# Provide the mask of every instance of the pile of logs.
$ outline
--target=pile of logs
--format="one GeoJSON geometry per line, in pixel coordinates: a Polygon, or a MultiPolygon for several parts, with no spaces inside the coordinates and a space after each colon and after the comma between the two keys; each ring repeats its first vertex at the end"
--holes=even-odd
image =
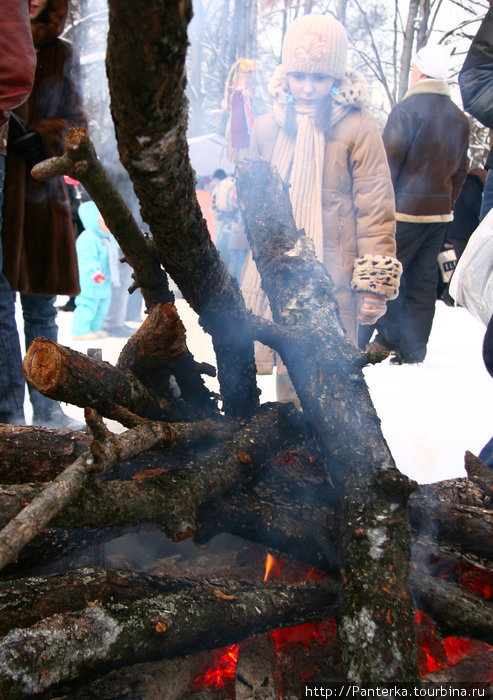
{"type": "MultiPolygon", "coordinates": [[[[331,280],[304,235],[295,227],[286,187],[264,162],[250,162],[237,167],[237,187],[251,249],[272,309],[272,323],[247,314],[237,282],[229,276],[209,236],[197,202],[186,142],[185,59],[191,2],[111,0],[107,66],[120,156],[132,179],[152,236],[143,235],[101,166],[85,131],[69,130],[65,155],[37,165],[32,174],[41,179],[67,174],[81,182],[118,241],[146,303],[147,319],[123,350],[115,367],[41,338],[28,349],[23,366],[27,380],[47,396],[83,407],[90,435],[16,426],[2,426],[0,456],[0,614],[0,696],[11,698],[46,692],[84,698],[80,680],[102,678],[110,670],[179,657],[239,642],[280,627],[336,618],[341,680],[419,682],[414,621],[417,607],[432,619],[441,634],[462,636],[492,643],[492,605],[469,590],[451,573],[466,566],[491,575],[492,480],[489,472],[472,454],[467,457],[468,478],[419,487],[398,472],[385,440],[363,376],[365,364],[378,360],[352,347],[341,330],[331,280]],[[35,567],[144,523],[154,523],[171,540],[204,543],[225,532],[276,550],[328,574],[319,580],[285,584],[218,576],[170,576],[91,567],[42,576],[35,567]],[[280,355],[288,370],[302,406],[260,404],[253,350],[254,339],[267,344],[280,355]],[[207,390],[202,376],[217,370],[197,363],[186,346],[186,335],[167,283],[169,274],[214,342],[220,397],[207,390]],[[115,419],[126,429],[122,434],[110,434],[103,418],[115,419]]],[[[491,655],[485,652],[480,663],[482,682],[490,672],[491,655]]],[[[427,676],[460,680],[461,668],[427,676]]]]}

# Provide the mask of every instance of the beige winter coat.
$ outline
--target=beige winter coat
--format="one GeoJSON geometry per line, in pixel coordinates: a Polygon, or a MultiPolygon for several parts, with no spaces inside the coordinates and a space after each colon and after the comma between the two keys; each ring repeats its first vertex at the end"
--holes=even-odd
{"type": "MultiPolygon", "coordinates": [[[[359,295],[350,289],[354,259],[366,254],[395,257],[395,204],[389,168],[381,136],[373,118],[361,110],[365,84],[360,75],[354,71],[347,73],[338,93],[332,113],[332,127],[327,133],[323,174],[322,208],[324,247],[324,263],[335,284],[335,295],[339,305],[341,320],[351,340],[356,344],[359,312],[359,295]]],[[[252,133],[252,157],[256,156],[270,162],[280,127],[273,112],[260,116],[255,122],[252,133]]],[[[247,307],[256,313],[264,315],[267,304],[259,286],[259,277],[250,255],[249,262],[243,271],[242,288],[247,307]]],[[[272,372],[270,361],[257,356],[257,365],[260,373],[272,372]]]]}

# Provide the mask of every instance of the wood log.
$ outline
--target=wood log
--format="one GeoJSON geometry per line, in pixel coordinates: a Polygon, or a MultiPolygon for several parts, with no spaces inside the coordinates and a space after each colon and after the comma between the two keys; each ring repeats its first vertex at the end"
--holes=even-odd
{"type": "Polygon", "coordinates": [[[57,430],[38,426],[22,426],[7,424],[0,424],[0,483],[4,484],[36,481],[45,482],[56,477],[58,473],[75,461],[78,456],[89,449],[93,437],[82,431],[57,430]]]}
{"type": "Polygon", "coordinates": [[[153,386],[163,372],[169,374],[186,354],[186,332],[174,305],[169,303],[165,305],[158,304],[154,305],[138,331],[128,341],[123,348],[118,359],[117,367],[122,370],[128,370],[137,376],[145,384],[153,386]]]}
{"type": "Polygon", "coordinates": [[[338,319],[332,281],[321,263],[316,260],[312,242],[296,230],[287,188],[266,162],[255,161],[237,166],[237,188],[241,205],[244,209],[247,236],[270,304],[274,321],[291,329],[290,343],[276,348],[287,367],[302,406],[305,418],[327,460],[329,473],[338,490],[339,550],[344,591],[339,632],[344,667],[348,678],[370,682],[419,679],[416,660],[408,650],[414,646],[413,611],[408,591],[408,574],[410,554],[410,533],[405,502],[415,486],[397,470],[384,437],[362,373],[362,354],[347,340],[338,319]]]}
{"type": "MultiPolygon", "coordinates": [[[[159,523],[173,540],[179,540],[192,536],[198,527],[200,509],[205,503],[218,497],[246,476],[251,475],[269,458],[298,439],[302,429],[299,415],[292,407],[273,404],[264,404],[250,421],[239,430],[232,439],[214,448],[204,457],[180,469],[160,473],[143,481],[99,483],[93,486],[86,484],[83,504],[74,503],[66,507],[60,517],[52,519],[54,527],[62,521],[69,522],[72,527],[85,527],[92,518],[93,526],[136,525],[145,521],[159,523]]],[[[30,485],[25,487],[11,486],[2,487],[0,500],[5,507],[0,516],[12,519],[27,499],[31,500],[43,490],[41,486],[30,485]]],[[[129,432],[128,443],[131,449],[136,445],[129,432]]]]}
{"type": "Polygon", "coordinates": [[[122,420],[121,407],[139,416],[153,420],[182,420],[187,417],[184,404],[177,400],[172,401],[157,394],[147,387],[133,374],[114,367],[107,362],[99,361],[84,354],[44,338],[37,338],[30,344],[23,361],[23,368],[27,381],[44,395],[56,400],[69,402],[84,408],[90,406],[107,418],[122,420]]]}
{"type": "MultiPolygon", "coordinates": [[[[72,502],[94,475],[112,469],[122,461],[133,457],[153,447],[165,444],[175,444],[179,435],[183,444],[198,441],[202,441],[212,433],[217,433],[217,427],[211,420],[195,425],[169,425],[157,422],[147,422],[118,436],[111,437],[107,429],[101,433],[101,441],[95,440],[91,445],[90,451],[84,453],[52,481],[0,531],[0,569],[15,560],[20,550],[47,526],[56,514],[60,512],[68,503],[72,502]]],[[[230,429],[219,427],[221,437],[230,434],[230,429]]]]}
{"type": "MultiPolygon", "coordinates": [[[[159,581],[160,590],[149,597],[126,603],[101,601],[108,593],[107,581],[102,581],[102,596],[86,602],[87,591],[96,594],[95,587],[87,584],[88,572],[80,573],[84,590],[79,598],[86,603],[79,611],[54,615],[42,619],[27,629],[15,629],[0,639],[0,696],[11,698],[38,693],[62,683],[115,667],[155,658],[168,658],[231,644],[262,631],[332,616],[339,592],[329,579],[314,584],[286,585],[202,579],[199,583],[189,580],[159,581]]],[[[79,574],[72,574],[71,587],[79,578],[79,574]]]]}
{"type": "MultiPolygon", "coordinates": [[[[319,453],[305,448],[283,453],[263,466],[254,478],[230,491],[217,501],[212,500],[200,510],[196,540],[205,543],[215,535],[226,532],[272,547],[310,565],[333,573],[338,565],[336,521],[334,517],[335,488],[327,481],[319,453]]],[[[491,566],[493,550],[493,520],[491,506],[484,504],[487,498],[475,482],[464,478],[432,484],[421,485],[411,496],[408,503],[413,535],[413,551],[419,545],[421,551],[412,555],[420,566],[430,567],[440,558],[462,559],[478,566],[491,566]]],[[[151,522],[159,507],[151,493],[157,485],[152,481],[143,480],[138,490],[131,484],[109,482],[100,485],[88,510],[82,503],[71,510],[72,524],[92,528],[115,525],[112,514],[119,514],[118,499],[122,500],[122,509],[130,497],[143,521],[151,522]],[[106,507],[105,500],[115,504],[109,513],[106,507]]],[[[17,511],[22,503],[30,500],[39,491],[27,486],[12,491],[3,485],[0,492],[0,525],[4,525],[17,511]]],[[[45,448],[37,451],[35,463],[49,461],[50,443],[65,436],[65,431],[24,427],[21,433],[46,439],[45,448]]],[[[168,460],[167,452],[157,452],[148,454],[143,460],[136,460],[132,471],[161,468],[168,460]]],[[[0,444],[11,449],[3,454],[6,462],[18,460],[19,442],[4,440],[4,431],[0,430],[0,444]]],[[[68,515],[61,515],[57,522],[62,527],[71,526],[68,515]]],[[[125,523],[119,515],[116,520],[123,526],[137,523],[135,517],[125,523]]],[[[11,426],[5,426],[5,433],[9,434],[11,426]]]]}

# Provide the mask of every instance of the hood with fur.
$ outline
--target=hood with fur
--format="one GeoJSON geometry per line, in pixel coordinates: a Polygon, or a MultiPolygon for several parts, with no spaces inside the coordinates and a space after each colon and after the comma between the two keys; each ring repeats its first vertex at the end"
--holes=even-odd
{"type": "Polygon", "coordinates": [[[45,9],[34,22],[31,23],[31,28],[34,44],[36,48],[41,47],[50,43],[60,36],[64,28],[68,11],[68,0],[49,0],[45,9]]]}

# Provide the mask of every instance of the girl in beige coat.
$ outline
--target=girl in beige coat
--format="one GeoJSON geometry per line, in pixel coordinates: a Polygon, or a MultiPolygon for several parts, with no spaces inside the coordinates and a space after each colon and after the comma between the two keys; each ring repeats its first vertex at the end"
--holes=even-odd
{"type": "MultiPolygon", "coordinates": [[[[397,297],[401,267],[395,256],[395,209],[392,185],[384,147],[375,120],[363,111],[366,89],[365,78],[355,71],[346,70],[347,38],[343,25],[329,15],[303,15],[289,26],[283,42],[282,63],[276,70],[269,86],[274,102],[273,111],[257,119],[252,130],[252,157],[259,157],[271,163],[290,186],[290,196],[296,223],[313,240],[317,257],[324,263],[333,280],[342,323],[351,341],[356,345],[358,323],[373,323],[385,313],[387,300],[397,297]]],[[[256,313],[266,315],[267,302],[261,290],[258,273],[249,254],[242,278],[242,289],[247,306],[256,313]]],[[[258,351],[256,356],[259,373],[272,373],[272,358],[258,351]]],[[[278,387],[283,370],[278,368],[278,387]]]]}

